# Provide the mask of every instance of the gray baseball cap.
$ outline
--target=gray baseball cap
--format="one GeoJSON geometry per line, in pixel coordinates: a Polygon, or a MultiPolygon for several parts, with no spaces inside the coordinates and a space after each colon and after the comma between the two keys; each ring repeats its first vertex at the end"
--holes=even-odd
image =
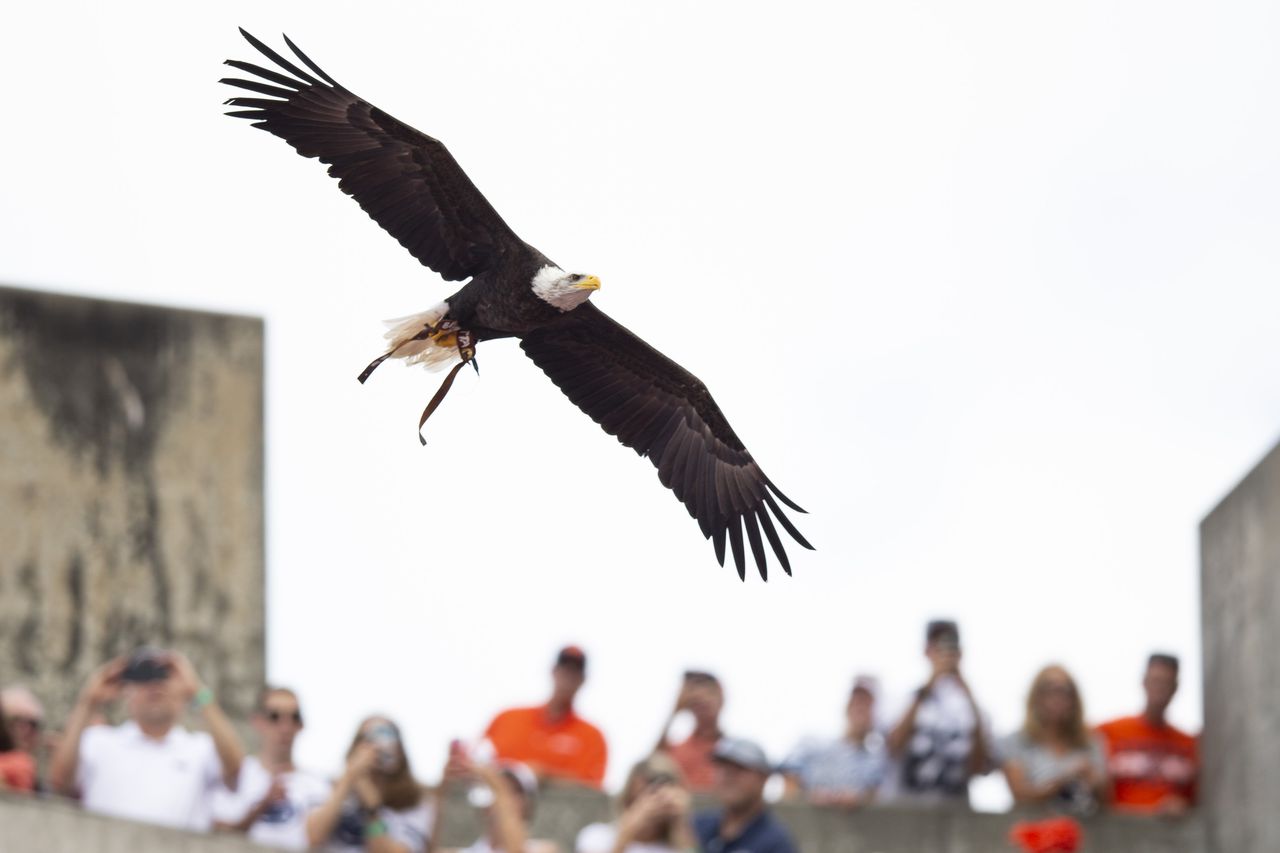
{"type": "Polygon", "coordinates": [[[741,738],[725,737],[718,741],[712,752],[712,759],[716,761],[731,763],[737,766],[767,774],[772,773],[774,768],[769,762],[763,749],[753,741],[741,738]]]}

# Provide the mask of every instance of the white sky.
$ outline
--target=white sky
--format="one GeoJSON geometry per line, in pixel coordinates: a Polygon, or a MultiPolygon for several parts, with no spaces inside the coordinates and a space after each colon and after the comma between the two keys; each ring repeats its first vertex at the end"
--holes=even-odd
{"type": "MultiPolygon", "coordinates": [[[[334,769],[359,717],[380,708],[402,721],[420,776],[435,779],[449,738],[475,736],[501,706],[543,700],[554,649],[578,641],[592,657],[580,711],[603,726],[612,746],[611,783],[652,743],[685,666],[712,667],[728,684],[727,726],[781,754],[805,733],[835,733],[853,673],[878,673],[894,698],[923,680],[922,623],[937,614],[961,620],[969,678],[1000,732],[1016,727],[1031,674],[1055,659],[1078,675],[1093,720],[1137,710],[1142,660],[1153,647],[1182,653],[1186,678],[1171,714],[1187,728],[1201,724],[1197,523],[1280,434],[1280,239],[1280,10],[1273,3],[1010,3],[380,3],[164,4],[23,3],[8,10],[0,44],[6,90],[1,138],[0,282],[263,316],[268,320],[269,675],[301,689],[311,724],[299,745],[304,764],[334,769]],[[221,115],[223,58],[255,59],[237,24],[276,44],[284,29],[339,82],[444,142],[517,231],[564,266],[603,278],[596,304],[702,377],[771,478],[812,513],[799,521],[818,552],[792,551],[796,577],[739,583],[649,467],[582,416],[509,341],[481,347],[482,377],[462,373],[419,448],[413,426],[440,377],[388,364],[363,388],[353,378],[380,349],[381,319],[420,310],[453,292],[385,235],[322,172],[278,140],[221,115]]],[[[990,782],[979,801],[1000,805],[1003,784],[990,782]]]]}

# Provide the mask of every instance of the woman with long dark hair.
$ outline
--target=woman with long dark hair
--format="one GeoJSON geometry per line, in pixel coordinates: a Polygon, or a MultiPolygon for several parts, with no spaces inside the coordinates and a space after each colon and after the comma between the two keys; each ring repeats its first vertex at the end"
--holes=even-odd
{"type": "Polygon", "coordinates": [[[414,778],[404,747],[399,727],[386,717],[372,716],[362,721],[347,753],[346,770],[335,783],[329,800],[307,818],[308,835],[312,838],[329,838],[326,849],[335,853],[425,853],[433,821],[425,790],[414,778]]]}

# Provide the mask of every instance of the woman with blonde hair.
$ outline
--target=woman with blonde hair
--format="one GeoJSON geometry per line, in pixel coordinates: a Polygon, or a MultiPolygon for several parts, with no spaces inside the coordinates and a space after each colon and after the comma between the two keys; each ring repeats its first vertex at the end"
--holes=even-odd
{"type": "Polygon", "coordinates": [[[422,853],[426,850],[433,821],[425,789],[414,779],[398,726],[386,717],[372,716],[362,721],[348,750],[345,773],[335,782],[329,801],[308,815],[307,830],[309,838],[328,841],[322,849],[338,853],[422,853]]]}
{"type": "Polygon", "coordinates": [[[1062,666],[1054,664],[1044,667],[1036,676],[1027,697],[1025,722],[1021,730],[1005,738],[1000,745],[1002,766],[1015,801],[1019,804],[1055,804],[1069,811],[1086,814],[1096,810],[1108,785],[1101,742],[1085,727],[1083,703],[1074,679],[1062,666]]]}
{"type": "Polygon", "coordinates": [[[576,853],[670,853],[694,849],[698,846],[689,821],[690,796],[681,776],[679,765],[668,755],[659,751],[633,766],[625,783],[620,800],[621,814],[613,824],[599,823],[588,825],[579,833],[576,843],[576,853]]]}

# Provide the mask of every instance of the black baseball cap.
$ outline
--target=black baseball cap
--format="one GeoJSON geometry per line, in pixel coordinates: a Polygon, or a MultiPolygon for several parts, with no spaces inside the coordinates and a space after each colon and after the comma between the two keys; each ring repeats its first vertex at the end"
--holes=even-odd
{"type": "Polygon", "coordinates": [[[926,643],[944,642],[959,646],[960,640],[958,625],[954,620],[944,619],[928,621],[926,628],[926,643]]]}
{"type": "Polygon", "coordinates": [[[556,666],[567,666],[576,668],[585,673],[586,667],[586,656],[584,651],[576,645],[569,645],[562,648],[558,653],[555,662],[556,666]]]}

